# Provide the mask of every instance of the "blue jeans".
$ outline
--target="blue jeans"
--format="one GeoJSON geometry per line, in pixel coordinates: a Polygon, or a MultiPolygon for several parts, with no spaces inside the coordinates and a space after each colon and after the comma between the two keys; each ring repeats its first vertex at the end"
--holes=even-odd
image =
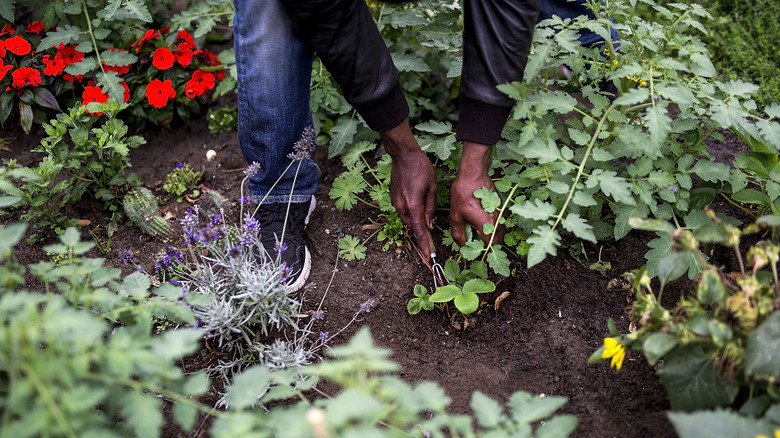
{"type": "Polygon", "coordinates": [[[238,78],[238,138],[241,151],[248,163],[259,162],[261,170],[248,181],[252,202],[276,203],[281,202],[306,202],[316,191],[321,174],[320,170],[310,157],[298,163],[286,157],[292,152],[294,143],[300,139],[305,127],[313,125],[310,107],[310,85],[313,53],[295,33],[291,23],[279,0],[234,0],[235,11],[234,28],[234,44],[238,78]]]}
{"type": "MultiPolygon", "coordinates": [[[[548,19],[555,15],[563,19],[573,19],[581,15],[585,15],[591,18],[595,18],[591,9],[586,5],[584,0],[577,0],[573,1],[563,0],[540,0],[540,13],[537,21],[548,19]]],[[[582,46],[589,47],[595,44],[599,45],[604,42],[603,38],[594,32],[585,30],[580,30],[580,34],[579,41],[582,46]]],[[[612,28],[611,33],[612,39],[619,39],[620,37],[617,31],[612,28]]]]}

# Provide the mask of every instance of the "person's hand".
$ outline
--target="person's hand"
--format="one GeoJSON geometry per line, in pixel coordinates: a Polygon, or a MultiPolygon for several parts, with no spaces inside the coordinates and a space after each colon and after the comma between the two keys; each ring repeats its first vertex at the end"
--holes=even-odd
{"type": "Polygon", "coordinates": [[[503,243],[504,228],[502,224],[496,227],[499,216],[499,212],[488,213],[484,211],[480,200],[474,196],[474,192],[485,187],[495,191],[494,185],[488,174],[490,165],[491,146],[464,141],[463,153],[456,178],[452,185],[450,192],[450,207],[451,233],[454,241],[460,246],[466,245],[465,224],[470,224],[476,231],[487,248],[492,235],[483,233],[483,226],[488,223],[496,226],[492,243],[494,245],[503,243]]]}
{"type": "Polygon", "coordinates": [[[436,203],[437,182],[432,164],[416,142],[407,122],[403,122],[394,129],[380,134],[386,151],[392,158],[392,164],[390,190],[391,201],[407,231],[410,231],[427,262],[432,250],[428,237],[432,229],[436,203]]]}

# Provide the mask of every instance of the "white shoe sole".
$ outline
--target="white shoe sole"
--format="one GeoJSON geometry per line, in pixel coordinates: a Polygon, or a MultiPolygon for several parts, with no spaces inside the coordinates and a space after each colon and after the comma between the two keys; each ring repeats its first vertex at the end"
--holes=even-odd
{"type": "MultiPolygon", "coordinates": [[[[311,268],[311,256],[307,246],[305,249],[305,255],[304,264],[298,277],[295,282],[289,285],[289,287],[292,292],[296,292],[304,286],[310,274],[311,268]]],[[[305,225],[308,225],[312,213],[315,209],[317,204],[315,197],[312,196],[308,212],[304,221],[305,225]]]]}

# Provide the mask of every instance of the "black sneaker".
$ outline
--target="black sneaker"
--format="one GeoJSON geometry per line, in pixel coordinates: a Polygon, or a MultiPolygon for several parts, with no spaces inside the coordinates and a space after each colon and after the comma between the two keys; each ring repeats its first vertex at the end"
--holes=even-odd
{"type": "Polygon", "coordinates": [[[303,286],[308,278],[311,267],[311,257],[306,245],[304,230],[317,203],[313,196],[310,202],[296,203],[290,203],[288,212],[288,203],[278,203],[264,204],[260,206],[254,216],[260,223],[260,240],[267,256],[266,260],[282,265],[286,268],[288,277],[287,282],[292,291],[297,291],[303,286]]]}

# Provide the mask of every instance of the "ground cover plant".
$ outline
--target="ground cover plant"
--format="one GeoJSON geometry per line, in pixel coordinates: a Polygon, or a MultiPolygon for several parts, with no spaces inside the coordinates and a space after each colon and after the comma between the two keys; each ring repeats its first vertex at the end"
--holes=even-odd
{"type": "MultiPolygon", "coordinates": [[[[39,371],[34,354],[20,357],[10,348],[3,372],[15,378],[2,389],[4,432],[24,429],[57,435],[105,434],[154,436],[165,422],[164,436],[275,432],[294,423],[307,435],[362,433],[467,436],[472,434],[566,436],[577,422],[571,415],[557,416],[532,429],[531,424],[558,411],[579,416],[580,434],[636,432],[637,437],[672,435],[665,411],[723,407],[729,410],[669,414],[681,437],[714,424],[723,435],[772,435],[779,423],[774,349],[757,348],[776,337],[776,274],[755,267],[755,285],[741,258],[775,260],[772,238],[725,262],[721,252],[734,253],[738,228],[722,213],[713,226],[702,209],[709,203],[735,217],[772,227],[777,208],[778,105],[759,107],[750,99],[759,88],[746,82],[717,80],[706,46],[699,41],[707,11],[695,5],[658,6],[650,1],[610,3],[597,20],[550,21],[539,27],[525,82],[501,87],[518,102],[494,158],[496,189],[476,192],[487,210],[500,209],[509,232],[506,247],[473,241],[460,250],[450,245],[445,222],[434,233],[445,266],[437,284],[409,246],[387,196],[390,163],[353,110],[346,106],[319,62],[314,65],[312,106],[321,132],[315,158],[324,169],[319,207],[309,234],[315,260],[309,295],[320,305],[307,307],[284,293],[284,272],[272,266],[262,274],[271,290],[259,289],[247,236],[242,174],[246,170],[230,132],[203,144],[204,133],[231,126],[231,111],[220,111],[207,121],[187,118],[191,107],[177,89],[177,104],[139,114],[139,102],[153,105],[146,95],[124,108],[138,127],[152,115],[195,123],[176,127],[193,136],[163,155],[176,137],[147,128],[148,144],[128,139],[116,101],[88,103],[89,94],[51,122],[41,145],[16,146],[0,175],[5,218],[2,278],[7,338],[27,339],[31,327],[62,340],[35,342],[51,364],[73,349],[94,348],[90,371],[103,370],[101,358],[120,354],[112,349],[132,342],[140,358],[166,350],[152,366],[121,375],[104,387],[79,385],[94,378],[77,361],[69,382],[80,382],[49,399],[41,387],[63,390],[63,382],[51,378],[43,386],[26,377],[39,371]],[[45,192],[59,183],[57,160],[74,152],[64,146],[87,144],[91,153],[61,163],[63,168],[96,170],[90,155],[119,151],[132,142],[109,177],[85,178],[86,170],[73,170],[75,185],[95,201],[131,200],[123,205],[135,228],[85,202],[45,192]],[[53,246],[13,248],[24,255],[19,263],[10,247],[32,232],[12,223],[31,209],[24,197],[36,183],[62,221],[46,236],[53,246]],[[202,170],[202,197],[166,200],[166,175],[183,163],[202,170]],[[598,48],[582,48],[575,42],[575,30],[587,27],[607,35],[613,26],[623,38],[598,48]],[[372,375],[397,369],[354,322],[370,325],[380,345],[401,349],[402,379],[372,375]],[[67,324],[96,330],[92,343],[35,316],[40,308],[67,315],[67,324]],[[96,244],[81,242],[72,221],[86,217],[111,227],[89,229],[96,244]],[[42,159],[54,169],[44,175],[29,150],[59,143],[59,152],[42,159]],[[310,367],[304,363],[332,353],[324,346],[356,333],[351,343],[331,351],[337,360],[310,367]],[[131,162],[144,192],[115,179],[131,162]],[[252,297],[273,312],[229,308],[240,298],[252,297]],[[719,270],[723,262],[742,275],[736,292],[719,270]],[[654,7],[658,18],[642,21],[631,9],[643,5],[654,7]],[[604,343],[592,360],[608,359],[620,372],[585,362],[594,348],[604,343]],[[265,415],[255,406],[290,398],[297,399],[265,415]],[[671,281],[686,274],[696,281],[693,295],[671,281]],[[649,363],[625,348],[630,345],[653,363],[664,358],[657,381],[649,363]],[[435,384],[408,385],[425,379],[445,381],[452,404],[435,384]],[[646,264],[626,287],[611,281],[646,264]],[[601,270],[578,270],[578,260],[590,258],[601,270]],[[743,150],[716,151],[724,139],[743,150]],[[100,234],[114,247],[144,251],[107,251],[100,234]],[[623,319],[626,294],[635,309],[623,319]],[[631,226],[659,232],[656,236],[631,231],[631,226]],[[690,355],[705,373],[685,366],[690,355]],[[699,253],[690,236],[709,244],[699,253]],[[25,280],[39,292],[18,291],[25,280]],[[650,223],[627,218],[636,216],[658,218],[650,223]],[[605,316],[617,320],[604,329],[605,316]],[[136,426],[139,415],[150,419],[136,426]]],[[[452,131],[459,66],[459,11],[429,0],[414,8],[371,4],[375,17],[387,39],[411,101],[418,140],[436,162],[442,207],[461,147],[452,131]]],[[[182,73],[147,65],[171,61],[164,50],[174,34],[151,30],[146,41],[133,41],[148,48],[145,80],[182,73]]],[[[213,29],[218,17],[230,16],[229,5],[207,1],[174,17],[174,27],[200,22],[200,29],[213,29]]],[[[83,17],[98,3],[83,2],[79,11],[64,2],[62,14],[83,17]]],[[[4,41],[38,28],[15,27],[4,41]]],[[[111,2],[116,11],[136,7],[136,2],[111,2]]],[[[198,71],[215,73],[224,67],[201,65],[198,71]]]]}

